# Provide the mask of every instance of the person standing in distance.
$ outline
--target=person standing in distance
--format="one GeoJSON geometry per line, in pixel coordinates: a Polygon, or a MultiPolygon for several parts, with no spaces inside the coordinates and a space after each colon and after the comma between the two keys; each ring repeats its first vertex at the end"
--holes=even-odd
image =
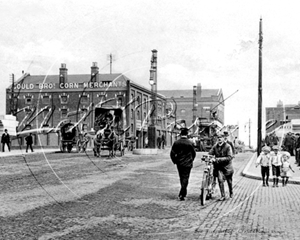
{"type": "Polygon", "coordinates": [[[5,152],[5,144],[7,145],[9,152],[10,150],[10,136],[7,130],[8,129],[5,129],[3,134],[2,135],[1,139],[2,147],[2,152],[5,152]]]}
{"type": "Polygon", "coordinates": [[[214,168],[214,177],[218,178],[219,187],[220,189],[221,197],[218,201],[224,201],[225,199],[225,195],[224,180],[226,180],[228,184],[229,191],[230,197],[231,199],[233,196],[233,192],[232,181],[234,170],[233,171],[232,161],[233,155],[231,146],[227,143],[225,142],[224,137],[222,134],[218,134],[217,137],[218,141],[217,142],[211,149],[209,152],[209,155],[213,155],[215,157],[214,168]]]}
{"type": "Polygon", "coordinates": [[[31,133],[25,138],[26,142],[26,154],[28,151],[29,146],[31,150],[31,152],[35,152],[33,150],[32,143],[33,145],[33,140],[32,133],[31,133]]]}
{"type": "Polygon", "coordinates": [[[188,139],[188,129],[186,128],[181,128],[180,133],[180,139],[176,140],[173,145],[171,149],[170,156],[173,163],[177,165],[177,168],[180,180],[181,188],[178,197],[180,201],[184,201],[187,194],[187,189],[189,181],[190,173],[193,166],[193,162],[196,156],[196,153],[191,141],[189,140],[188,139]]]}

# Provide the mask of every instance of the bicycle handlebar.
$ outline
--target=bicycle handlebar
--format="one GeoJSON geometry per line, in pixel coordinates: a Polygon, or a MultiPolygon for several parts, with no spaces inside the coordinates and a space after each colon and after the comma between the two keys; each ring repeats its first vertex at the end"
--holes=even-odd
{"type": "Polygon", "coordinates": [[[202,161],[209,162],[214,162],[215,160],[215,156],[209,155],[203,155],[201,159],[202,161]]]}

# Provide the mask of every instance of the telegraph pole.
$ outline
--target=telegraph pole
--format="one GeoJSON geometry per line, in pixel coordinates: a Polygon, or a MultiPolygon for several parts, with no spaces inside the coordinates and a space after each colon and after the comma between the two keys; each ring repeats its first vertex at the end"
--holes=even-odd
{"type": "Polygon", "coordinates": [[[257,155],[259,155],[261,151],[262,131],[261,133],[262,127],[262,44],[263,40],[262,27],[262,18],[260,18],[259,29],[259,59],[258,86],[258,120],[257,139],[257,155]]]}

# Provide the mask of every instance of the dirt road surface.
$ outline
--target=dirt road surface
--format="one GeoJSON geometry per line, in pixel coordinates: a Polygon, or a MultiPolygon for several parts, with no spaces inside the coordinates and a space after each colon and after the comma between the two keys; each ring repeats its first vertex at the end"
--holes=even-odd
{"type": "Polygon", "coordinates": [[[277,210],[276,215],[273,210],[267,208],[278,198],[283,199],[287,192],[299,197],[299,190],[295,191],[294,186],[284,189],[270,189],[262,188],[260,181],[245,178],[240,174],[252,155],[250,152],[237,155],[234,161],[235,174],[234,179],[234,198],[221,202],[217,201],[220,192],[215,192],[215,197],[204,206],[200,205],[199,198],[203,164],[198,153],[191,175],[188,191],[188,199],[184,201],[178,201],[179,182],[177,170],[169,158],[169,150],[164,150],[158,155],[151,156],[135,155],[127,152],[125,156],[111,159],[104,157],[99,159],[89,154],[57,154],[37,155],[24,158],[19,156],[1,160],[0,186],[1,190],[0,201],[1,239],[38,239],[42,240],[57,239],[235,239],[295,239],[299,238],[296,219],[299,219],[299,211],[295,203],[283,203],[277,210]],[[285,215],[276,216],[282,212],[285,215]]]}

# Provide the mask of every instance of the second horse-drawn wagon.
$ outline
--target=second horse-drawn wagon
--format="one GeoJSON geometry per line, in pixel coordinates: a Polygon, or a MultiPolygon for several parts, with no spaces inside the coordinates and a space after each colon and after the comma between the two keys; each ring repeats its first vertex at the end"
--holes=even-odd
{"type": "Polygon", "coordinates": [[[95,113],[96,117],[95,122],[95,128],[97,131],[96,135],[94,139],[94,156],[100,157],[102,151],[108,151],[108,157],[115,157],[118,151],[122,157],[124,155],[125,133],[128,128],[124,130],[124,121],[123,110],[118,107],[113,108],[111,107],[104,108],[106,107],[96,108],[95,113]]]}
{"type": "Polygon", "coordinates": [[[77,145],[78,137],[78,129],[75,125],[74,123],[68,122],[66,123],[62,123],[60,129],[60,150],[63,152],[72,152],[70,151],[74,148],[72,147],[76,147],[76,151],[78,151],[77,145]]]}
{"type": "Polygon", "coordinates": [[[78,125],[74,123],[73,123],[69,120],[65,120],[67,121],[63,121],[60,125],[60,148],[61,152],[71,152],[74,147],[76,152],[86,151],[84,150],[86,150],[89,139],[86,135],[86,133],[82,133],[79,129],[78,125]]]}

